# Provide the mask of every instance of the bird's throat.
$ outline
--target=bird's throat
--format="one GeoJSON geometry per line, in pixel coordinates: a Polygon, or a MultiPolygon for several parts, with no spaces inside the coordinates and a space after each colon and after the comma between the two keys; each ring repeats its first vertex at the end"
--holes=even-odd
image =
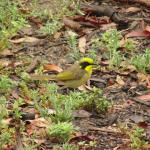
{"type": "Polygon", "coordinates": [[[85,67],[85,69],[88,73],[90,76],[92,73],[92,65],[88,65],[90,66],[85,67]]]}

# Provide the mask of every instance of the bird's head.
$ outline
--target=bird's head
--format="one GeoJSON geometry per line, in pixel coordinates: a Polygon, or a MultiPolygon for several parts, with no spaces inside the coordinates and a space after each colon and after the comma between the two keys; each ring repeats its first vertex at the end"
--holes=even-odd
{"type": "Polygon", "coordinates": [[[94,61],[94,60],[90,58],[86,57],[81,59],[80,58],[79,64],[81,69],[83,69],[90,73],[92,73],[92,69],[94,64],[95,66],[94,61]]]}

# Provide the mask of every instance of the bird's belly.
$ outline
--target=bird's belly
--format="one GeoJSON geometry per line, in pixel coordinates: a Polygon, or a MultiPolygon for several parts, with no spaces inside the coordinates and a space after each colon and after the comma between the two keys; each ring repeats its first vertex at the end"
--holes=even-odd
{"type": "Polygon", "coordinates": [[[90,77],[87,73],[86,75],[84,75],[81,79],[77,80],[73,80],[65,81],[64,84],[65,86],[73,88],[76,88],[86,83],[90,77]]]}

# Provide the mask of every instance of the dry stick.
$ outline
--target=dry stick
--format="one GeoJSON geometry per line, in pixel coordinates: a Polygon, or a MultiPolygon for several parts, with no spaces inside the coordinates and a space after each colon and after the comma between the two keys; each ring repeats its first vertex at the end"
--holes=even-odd
{"type": "Polygon", "coordinates": [[[29,73],[31,73],[37,66],[40,62],[40,57],[37,56],[33,61],[28,67],[26,71],[29,73]]]}
{"type": "Polygon", "coordinates": [[[148,7],[150,7],[150,0],[114,0],[117,1],[129,3],[137,3],[142,4],[148,7]]]}
{"type": "Polygon", "coordinates": [[[24,150],[24,149],[21,136],[20,131],[20,127],[16,127],[16,150],[24,150]]]}
{"type": "Polygon", "coordinates": [[[116,10],[109,6],[105,6],[104,8],[104,6],[90,5],[82,4],[81,6],[81,10],[85,11],[85,12],[93,14],[97,16],[106,16],[110,17],[111,20],[120,25],[122,25],[127,26],[128,24],[128,23],[125,18],[123,18],[117,14],[116,10]]]}
{"type": "MultiPolygon", "coordinates": [[[[143,105],[149,106],[150,108],[150,102],[144,101],[137,98],[128,98],[131,100],[135,102],[139,103],[143,105]]],[[[150,100],[149,99],[149,101],[150,101],[150,100]]]]}
{"type": "Polygon", "coordinates": [[[128,17],[127,20],[130,21],[140,21],[144,20],[145,22],[149,22],[150,24],[150,19],[148,18],[134,18],[128,17]]]}
{"type": "Polygon", "coordinates": [[[88,127],[89,130],[98,131],[110,133],[120,134],[124,134],[119,131],[116,131],[108,129],[106,129],[95,127],[88,127]]]}

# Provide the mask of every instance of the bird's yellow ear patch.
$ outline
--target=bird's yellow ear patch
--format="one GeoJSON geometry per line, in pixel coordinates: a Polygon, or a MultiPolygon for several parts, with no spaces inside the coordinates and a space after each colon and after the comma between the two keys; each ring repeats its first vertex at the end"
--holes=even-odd
{"type": "Polygon", "coordinates": [[[79,63],[83,63],[86,62],[90,64],[93,64],[94,63],[93,59],[86,57],[82,58],[79,62],[79,63]]]}

